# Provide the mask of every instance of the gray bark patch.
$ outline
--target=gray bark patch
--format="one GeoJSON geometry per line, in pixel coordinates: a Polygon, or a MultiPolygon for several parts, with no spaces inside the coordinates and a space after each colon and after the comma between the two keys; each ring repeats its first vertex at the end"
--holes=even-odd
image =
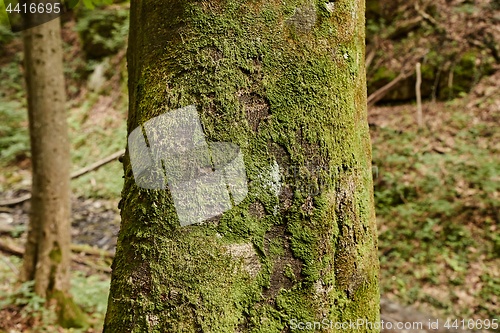
{"type": "Polygon", "coordinates": [[[295,27],[299,31],[305,33],[309,32],[312,30],[316,23],[317,18],[317,14],[316,10],[314,6],[310,5],[311,6],[300,7],[296,8],[294,15],[286,22],[295,27]]]}
{"type": "Polygon", "coordinates": [[[255,250],[254,249],[252,244],[248,243],[242,244],[232,244],[227,246],[226,248],[230,254],[234,259],[242,259],[244,266],[245,270],[249,273],[251,277],[255,277],[260,272],[261,266],[259,259],[255,250]]]}

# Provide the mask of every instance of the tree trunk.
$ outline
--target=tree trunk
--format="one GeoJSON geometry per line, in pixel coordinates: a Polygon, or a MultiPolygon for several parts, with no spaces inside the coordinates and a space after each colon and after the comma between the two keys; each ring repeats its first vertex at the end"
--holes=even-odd
{"type": "Polygon", "coordinates": [[[23,281],[35,280],[35,293],[42,297],[56,300],[59,306],[61,323],[65,326],[81,326],[81,315],[68,294],[70,279],[69,273],[70,259],[70,163],[69,144],[65,105],[65,90],[63,70],[60,22],[58,18],[25,31],[23,36],[24,42],[29,121],[32,162],[32,191],[30,221],[21,277],[23,281]]]}
{"type": "Polygon", "coordinates": [[[218,1],[132,0],[128,56],[130,105],[128,123],[129,143],[124,160],[125,183],[120,204],[122,221],[113,268],[110,294],[104,332],[288,332],[316,321],[323,331],[372,332],[379,331],[369,325],[340,329],[336,323],[356,322],[361,319],[374,324],[379,318],[379,304],[377,244],[372,188],[371,153],[367,120],[364,57],[364,0],[323,1],[218,1]],[[223,170],[226,177],[241,156],[246,172],[246,186],[237,181],[217,188],[219,192],[229,191],[230,204],[226,207],[214,199],[219,194],[199,196],[208,189],[193,181],[178,182],[190,172],[200,177],[223,170]],[[188,165],[210,161],[208,170],[200,173],[188,165]],[[219,149],[224,141],[239,146],[240,151],[219,149]],[[211,159],[199,152],[212,150],[211,159]]]}

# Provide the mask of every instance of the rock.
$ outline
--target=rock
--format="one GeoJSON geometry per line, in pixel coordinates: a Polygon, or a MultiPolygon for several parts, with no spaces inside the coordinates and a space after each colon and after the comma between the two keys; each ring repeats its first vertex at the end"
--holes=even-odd
{"type": "Polygon", "coordinates": [[[92,73],[89,77],[88,82],[88,86],[89,90],[96,92],[100,92],[101,90],[105,85],[107,83],[106,72],[109,68],[109,64],[108,61],[103,61],[97,65],[92,73]]]}
{"type": "Polygon", "coordinates": [[[87,58],[92,59],[98,59],[115,54],[125,45],[128,33],[128,11],[124,9],[106,9],[97,11],[83,11],[79,16],[76,29],[79,33],[87,58]]]}

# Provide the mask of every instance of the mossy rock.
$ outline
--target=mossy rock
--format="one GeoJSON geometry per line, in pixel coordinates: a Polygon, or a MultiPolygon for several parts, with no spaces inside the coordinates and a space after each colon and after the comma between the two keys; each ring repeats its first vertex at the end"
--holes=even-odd
{"type": "Polygon", "coordinates": [[[76,29],[80,36],[83,45],[83,49],[88,59],[98,59],[115,54],[125,46],[128,33],[128,11],[124,9],[104,9],[97,11],[91,11],[87,10],[80,12],[76,29]]]}
{"type": "MultiPolygon", "coordinates": [[[[421,91],[422,98],[431,98],[434,92],[437,98],[441,100],[446,100],[457,97],[464,93],[468,93],[481,78],[492,74],[493,69],[494,58],[485,54],[484,50],[473,49],[460,55],[458,61],[453,65],[449,65],[449,58],[442,55],[437,52],[430,51],[422,62],[421,71],[422,78],[421,91]],[[449,87],[450,83],[450,77],[452,77],[451,88],[449,87]],[[450,71],[453,71],[453,75],[450,75],[450,71]]],[[[416,76],[413,74],[406,79],[400,82],[390,91],[385,95],[381,102],[397,102],[413,100],[416,98],[415,88],[416,76]]],[[[386,84],[392,81],[399,74],[393,70],[384,66],[380,66],[369,78],[367,84],[369,95],[386,84]]]]}
{"type": "Polygon", "coordinates": [[[440,92],[438,97],[441,99],[448,99],[456,97],[463,93],[468,93],[473,87],[482,77],[490,75],[493,73],[493,67],[494,59],[484,54],[479,50],[471,50],[461,55],[461,56],[457,63],[451,67],[440,81],[440,92]],[[453,71],[453,78],[450,89],[449,84],[450,71],[453,71]]]}
{"type": "Polygon", "coordinates": [[[374,19],[378,20],[382,19],[386,22],[392,22],[397,18],[395,14],[400,5],[407,1],[399,0],[388,1],[378,0],[366,0],[366,19],[374,19]]]}
{"type": "Polygon", "coordinates": [[[369,19],[377,19],[381,17],[382,15],[382,5],[380,1],[372,0],[367,0],[366,3],[366,18],[369,19]]]}

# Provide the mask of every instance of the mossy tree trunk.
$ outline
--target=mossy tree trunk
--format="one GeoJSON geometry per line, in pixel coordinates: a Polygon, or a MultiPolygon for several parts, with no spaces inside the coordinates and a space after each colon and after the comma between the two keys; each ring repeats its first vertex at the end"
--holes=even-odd
{"type": "MultiPolygon", "coordinates": [[[[128,134],[152,118],[189,105],[196,105],[208,142],[232,142],[242,149],[248,182],[248,194],[243,201],[223,214],[202,223],[181,227],[170,189],[143,189],[135,183],[129,149],[124,159],[125,183],[120,204],[122,219],[113,271],[104,332],[287,332],[304,322],[323,321],[323,331],[337,331],[334,323],[364,320],[375,323],[379,317],[378,270],[376,228],[373,204],[371,154],[367,120],[364,57],[364,1],[344,0],[332,2],[303,0],[287,1],[201,1],[147,0],[131,2],[131,20],[128,56],[130,105],[128,124],[128,134]]],[[[359,326],[346,332],[373,332],[377,330],[359,326]]]]}
{"type": "Polygon", "coordinates": [[[70,264],[70,245],[71,241],[70,226],[70,151],[65,104],[66,99],[63,69],[61,32],[58,18],[23,32],[28,103],[29,124],[32,164],[32,190],[30,220],[21,276],[22,281],[35,280],[34,291],[41,297],[55,301],[58,307],[60,323],[66,327],[82,327],[85,323],[85,318],[73,302],[69,294],[70,278],[69,272],[70,264]]]}

